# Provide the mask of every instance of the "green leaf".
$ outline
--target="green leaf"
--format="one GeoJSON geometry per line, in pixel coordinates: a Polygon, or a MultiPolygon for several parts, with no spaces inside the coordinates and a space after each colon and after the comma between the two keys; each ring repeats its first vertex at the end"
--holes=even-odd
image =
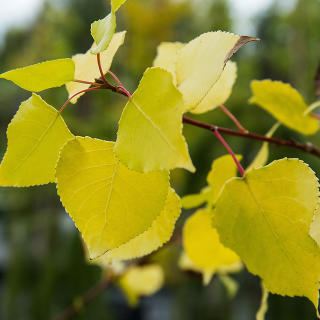
{"type": "Polygon", "coordinates": [[[231,94],[233,86],[235,82],[237,75],[237,67],[236,62],[228,61],[220,77],[214,85],[207,95],[197,106],[197,107],[189,111],[195,114],[199,114],[207,112],[216,108],[225,103],[229,98],[231,94]]]}
{"type": "Polygon", "coordinates": [[[110,43],[116,28],[116,12],[120,7],[126,0],[112,0],[111,5],[112,9],[110,14],[109,14],[104,18],[100,20],[96,21],[91,24],[91,34],[97,46],[90,51],[94,54],[101,53],[107,49],[110,43]]]}
{"type": "Polygon", "coordinates": [[[219,31],[217,32],[211,32],[203,34],[185,45],[179,52],[176,69],[178,86],[183,95],[185,102],[185,110],[192,110],[199,106],[201,107],[206,100],[210,102],[208,95],[211,96],[210,92],[220,77],[225,67],[227,62],[236,51],[249,41],[257,40],[256,38],[240,36],[233,34],[219,31]]]}
{"type": "Polygon", "coordinates": [[[214,213],[208,210],[198,210],[195,214],[188,218],[184,226],[183,233],[183,242],[187,255],[196,266],[202,269],[207,273],[213,275],[219,267],[226,266],[230,266],[240,261],[239,257],[231,250],[223,246],[220,241],[217,231],[211,226],[211,220],[214,213]]]}
{"type": "Polygon", "coordinates": [[[74,79],[75,66],[72,59],[60,59],[56,60],[48,61],[25,67],[9,71],[5,73],[0,74],[0,78],[3,78],[11,81],[22,88],[29,91],[38,92],[51,88],[61,86],[70,81],[74,79]]]}
{"type": "MultiPolygon", "coordinates": [[[[226,182],[237,175],[237,167],[231,155],[226,155],[214,160],[212,164],[210,172],[208,173],[207,180],[208,183],[211,188],[211,194],[208,200],[213,204],[215,203],[222,189],[226,182]]],[[[238,161],[241,161],[242,157],[241,155],[236,155],[238,161]]]]}
{"type": "Polygon", "coordinates": [[[176,221],[180,215],[181,207],[180,198],[176,194],[173,189],[170,189],[168,195],[165,205],[160,214],[153,222],[150,228],[143,233],[117,248],[109,251],[99,259],[109,263],[115,260],[127,260],[141,257],[151,253],[159,248],[170,239],[174,229],[176,221]]]}
{"type": "Polygon", "coordinates": [[[308,106],[299,92],[298,92],[288,84],[283,83],[279,81],[264,80],[262,81],[252,81],[251,88],[254,96],[250,99],[250,103],[254,103],[257,104],[270,113],[277,119],[286,126],[303,134],[308,135],[315,134],[319,129],[318,120],[309,115],[304,113],[308,110],[308,106]]]}
{"type": "Polygon", "coordinates": [[[184,45],[183,43],[177,42],[163,42],[158,46],[157,51],[157,55],[153,63],[154,68],[155,67],[160,67],[172,73],[174,85],[177,81],[176,78],[176,65],[178,57],[179,52],[184,45]]]}
{"type": "MultiPolygon", "coordinates": [[[[253,168],[258,168],[263,166],[267,163],[269,155],[269,144],[268,142],[264,142],[262,145],[262,146],[254,159],[250,165],[246,170],[247,171],[248,171],[253,168]]],[[[272,137],[276,130],[279,128],[280,124],[279,122],[278,122],[274,124],[271,129],[267,132],[266,137],[272,137]]]]}
{"type": "Polygon", "coordinates": [[[265,167],[249,171],[244,178],[232,178],[225,186],[216,203],[216,212],[213,222],[219,233],[221,241],[224,245],[235,251],[245,263],[249,271],[261,277],[267,289],[273,293],[291,296],[304,296],[310,299],[317,309],[320,272],[320,251],[318,245],[309,235],[309,229],[313,218],[313,214],[319,202],[319,189],[318,181],[313,171],[302,161],[295,159],[283,159],[273,162],[265,167]]]}
{"type": "MultiPolygon", "coordinates": [[[[75,65],[75,79],[80,80],[85,80],[90,82],[94,82],[96,78],[100,77],[99,69],[97,63],[97,56],[91,53],[91,50],[97,46],[94,43],[91,48],[84,54],[78,54],[72,57],[75,65]]],[[[113,36],[109,46],[105,51],[101,52],[101,65],[104,75],[108,72],[111,66],[114,57],[116,53],[119,48],[124,42],[126,31],[122,32],[116,33],[113,36]]],[[[75,82],[69,82],[65,85],[69,94],[69,98],[76,93],[82,90],[88,89],[90,86],[90,84],[86,84],[75,82]]],[[[76,103],[82,93],[71,100],[72,103],[76,103]]]]}
{"type": "Polygon", "coordinates": [[[120,119],[115,151],[119,159],[131,169],[139,171],[146,172],[163,169],[169,170],[178,167],[185,168],[193,172],[195,170],[189,155],[187,145],[182,133],[182,117],[184,110],[183,100],[181,94],[174,85],[172,81],[172,76],[169,72],[159,68],[148,68],[144,75],[137,90],[129,101],[124,110],[120,119]]]}
{"type": "Polygon", "coordinates": [[[96,139],[77,137],[65,145],[61,152],[56,171],[58,193],[64,206],[80,231],[88,248],[90,256],[93,260],[110,250],[120,246],[149,229],[153,222],[162,211],[168,194],[169,182],[168,172],[162,171],[147,173],[141,173],[130,170],[120,162],[113,153],[114,143],[96,139]]]}
{"type": "Polygon", "coordinates": [[[48,183],[55,182],[55,168],[60,149],[68,140],[73,138],[64,121],[56,109],[52,107],[42,100],[40,96],[33,94],[31,98],[23,102],[8,127],[7,133],[8,139],[8,148],[0,166],[0,186],[8,186],[23,187],[48,183]]]}

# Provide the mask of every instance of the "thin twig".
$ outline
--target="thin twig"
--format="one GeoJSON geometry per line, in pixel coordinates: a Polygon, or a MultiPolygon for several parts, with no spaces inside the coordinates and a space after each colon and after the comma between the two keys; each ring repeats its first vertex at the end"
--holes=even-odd
{"type": "Polygon", "coordinates": [[[219,131],[216,126],[213,132],[214,132],[215,135],[219,140],[225,147],[228,151],[232,157],[242,177],[244,177],[245,173],[245,171],[244,169],[236,157],[234,153],[230,147],[227,143],[223,138],[219,132],[219,131]]]}
{"type": "Polygon", "coordinates": [[[224,105],[220,105],[220,107],[223,111],[235,124],[239,129],[242,132],[246,133],[248,132],[241,124],[238,120],[224,105]]]}
{"type": "Polygon", "coordinates": [[[265,136],[253,133],[248,132],[246,133],[235,130],[220,127],[212,125],[192,119],[185,116],[183,118],[183,122],[194,126],[208,130],[214,132],[217,128],[220,133],[228,134],[227,135],[242,137],[250,139],[268,142],[272,144],[295,148],[314,155],[320,158],[320,150],[314,146],[310,143],[303,144],[290,140],[284,140],[265,136]]]}
{"type": "Polygon", "coordinates": [[[64,104],[58,112],[60,113],[64,110],[67,105],[73,98],[82,93],[93,91],[98,89],[102,89],[102,87],[100,86],[96,86],[98,87],[93,87],[83,90],[80,91],[70,97],[64,104]]]}
{"type": "Polygon", "coordinates": [[[119,79],[114,73],[109,70],[108,72],[116,81],[119,85],[120,87],[127,96],[129,98],[133,97],[132,96],[130,92],[125,88],[119,79]]]}
{"type": "Polygon", "coordinates": [[[85,306],[90,303],[93,299],[100,295],[100,294],[106,290],[110,283],[110,279],[104,279],[101,281],[93,287],[82,296],[76,299],[75,302],[68,307],[59,315],[54,319],[57,320],[68,320],[72,318],[74,316],[85,306]]]}
{"type": "MultiPolygon", "coordinates": [[[[275,138],[265,136],[253,133],[247,132],[249,131],[244,132],[216,126],[212,125],[202,122],[183,116],[183,122],[194,126],[208,130],[213,132],[217,129],[221,133],[227,134],[228,135],[241,137],[270,143],[276,145],[284,146],[301,150],[301,151],[312,154],[319,158],[320,158],[320,149],[319,149],[310,143],[303,144],[295,141],[290,140],[286,140],[275,138]]],[[[125,92],[118,90],[114,91],[125,96],[128,96],[125,92]]],[[[109,87],[104,89],[110,89],[109,87]]]]}

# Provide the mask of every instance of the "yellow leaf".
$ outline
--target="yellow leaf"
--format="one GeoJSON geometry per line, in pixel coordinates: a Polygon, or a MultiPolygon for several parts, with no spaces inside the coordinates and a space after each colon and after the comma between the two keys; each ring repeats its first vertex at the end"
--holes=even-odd
{"type": "Polygon", "coordinates": [[[308,107],[302,96],[293,88],[288,84],[283,83],[279,81],[264,80],[262,81],[252,81],[251,88],[254,96],[250,99],[250,103],[254,103],[257,104],[270,113],[277,119],[286,126],[303,134],[308,135],[316,133],[319,128],[318,120],[308,114],[304,114],[308,107]]]}
{"type": "Polygon", "coordinates": [[[114,13],[113,11],[104,18],[96,21],[91,24],[91,34],[96,44],[96,46],[90,50],[94,54],[96,54],[101,53],[107,49],[110,43],[116,28],[116,18],[115,11],[114,13]]]}
{"type": "Polygon", "coordinates": [[[173,79],[174,84],[176,84],[176,64],[178,56],[178,54],[180,50],[184,45],[183,43],[177,42],[163,42],[158,46],[157,51],[157,55],[153,63],[154,68],[155,67],[160,67],[172,73],[173,79]]]}
{"type": "Polygon", "coordinates": [[[236,51],[249,41],[257,40],[256,38],[246,37],[219,31],[217,32],[211,32],[203,34],[185,45],[180,51],[178,56],[176,69],[178,86],[183,95],[185,102],[185,110],[189,110],[194,109],[207,99],[212,89],[221,76],[227,62],[236,51]]]}
{"type": "Polygon", "coordinates": [[[313,220],[310,227],[310,235],[317,243],[320,247],[320,208],[319,204],[317,208],[315,211],[314,215],[313,220]]]}
{"type": "Polygon", "coordinates": [[[273,162],[265,167],[249,171],[244,178],[234,178],[228,181],[218,199],[216,203],[216,213],[213,221],[220,235],[222,243],[236,252],[245,263],[249,271],[261,277],[266,287],[270,292],[290,296],[304,296],[310,299],[317,308],[318,302],[318,294],[320,274],[320,251],[316,243],[309,235],[309,229],[313,218],[313,214],[319,202],[318,182],[314,173],[306,164],[299,160],[287,158],[273,162]]]}
{"type": "Polygon", "coordinates": [[[137,266],[132,267],[119,279],[119,284],[125,293],[131,306],[135,306],[138,304],[140,296],[148,296],[152,295],[162,288],[164,281],[164,276],[162,268],[158,265],[154,264],[153,265],[137,266]]]}
{"type": "Polygon", "coordinates": [[[210,282],[215,272],[221,277],[225,276],[230,273],[236,273],[240,272],[243,268],[243,265],[240,260],[230,265],[217,267],[215,271],[211,268],[202,268],[194,264],[188,256],[186,252],[184,251],[183,251],[180,256],[178,263],[179,267],[183,270],[188,270],[196,272],[201,273],[203,278],[203,284],[207,286],[210,282]]]}
{"type": "Polygon", "coordinates": [[[258,311],[256,315],[256,320],[264,320],[268,309],[268,299],[269,293],[265,286],[264,285],[262,281],[261,282],[262,291],[261,304],[258,311]]]}
{"type": "Polygon", "coordinates": [[[184,226],[183,233],[183,241],[184,247],[189,258],[196,266],[211,272],[214,273],[218,267],[232,265],[240,260],[238,256],[232,251],[221,244],[218,233],[212,226],[212,217],[215,213],[208,210],[198,210],[195,214],[188,218],[184,226]]]}
{"type": "Polygon", "coordinates": [[[204,188],[197,194],[193,194],[187,195],[182,198],[182,207],[186,209],[189,209],[197,207],[210,200],[212,192],[211,187],[208,186],[204,188]]]}
{"type": "Polygon", "coordinates": [[[158,249],[171,238],[175,225],[176,221],[180,215],[181,209],[180,199],[176,194],[173,189],[170,189],[168,195],[164,208],[160,214],[153,222],[150,228],[141,234],[119,247],[109,251],[99,259],[109,263],[114,260],[127,260],[137,258],[149,254],[158,249]]]}
{"type": "Polygon", "coordinates": [[[60,59],[56,60],[48,61],[33,65],[9,71],[5,73],[0,74],[0,78],[4,78],[13,82],[17,85],[26,90],[36,92],[42,91],[50,88],[57,87],[61,86],[70,81],[74,79],[75,66],[72,59],[60,59]]]}
{"type": "Polygon", "coordinates": [[[116,12],[120,7],[126,0],[111,0],[111,13],[104,18],[96,21],[91,24],[91,34],[95,42],[96,46],[91,49],[91,51],[94,55],[102,52],[106,50],[110,44],[116,28],[116,12]]]}
{"type": "Polygon", "coordinates": [[[58,193],[65,208],[82,234],[92,259],[100,256],[109,250],[116,248],[149,229],[153,222],[157,218],[165,204],[169,188],[169,179],[168,172],[164,171],[152,172],[147,174],[129,170],[113,154],[114,143],[87,137],[76,137],[65,145],[61,152],[56,171],[58,193]]]}
{"type": "MultiPolygon", "coordinates": [[[[264,142],[262,145],[262,146],[254,159],[250,165],[246,170],[247,171],[254,168],[258,168],[263,166],[267,163],[269,155],[269,144],[268,142],[264,142]]],[[[271,129],[267,132],[266,137],[272,137],[275,132],[279,127],[281,125],[278,121],[277,123],[275,123],[271,129]]]]}
{"type": "MultiPolygon", "coordinates": [[[[93,44],[91,48],[84,54],[78,54],[72,57],[75,65],[75,74],[74,78],[78,80],[83,80],[91,82],[94,82],[96,78],[100,78],[100,74],[97,62],[97,56],[91,53],[91,50],[97,45],[93,44]]],[[[105,75],[108,72],[111,66],[114,56],[119,48],[124,42],[126,31],[114,34],[109,46],[105,51],[101,52],[101,57],[100,57],[102,69],[105,75]]],[[[90,87],[90,85],[76,82],[68,82],[66,86],[69,96],[69,98],[76,93],[82,90],[84,90],[90,87]]],[[[79,98],[82,94],[77,96],[70,101],[75,104],[79,98]]]]}
{"type": "Polygon", "coordinates": [[[126,2],[126,0],[111,0],[111,5],[113,10],[116,11],[117,11],[124,2],[126,2]]]}
{"type": "Polygon", "coordinates": [[[220,77],[214,85],[207,95],[197,106],[197,107],[189,111],[195,114],[205,113],[206,112],[212,110],[225,103],[229,98],[231,94],[233,86],[235,82],[237,75],[237,66],[235,62],[228,61],[220,77]]]}
{"type": "Polygon", "coordinates": [[[187,145],[182,133],[182,115],[184,111],[183,100],[181,94],[173,84],[171,74],[166,70],[159,68],[148,68],[144,75],[137,90],[127,104],[121,116],[115,149],[116,154],[121,161],[131,169],[139,171],[146,172],[163,169],[169,170],[178,167],[185,168],[192,172],[195,170],[189,155],[187,145]]]}
{"type": "MultiPolygon", "coordinates": [[[[226,155],[214,160],[212,164],[211,169],[207,177],[207,182],[211,188],[211,192],[210,201],[213,205],[215,203],[220,193],[222,188],[228,180],[236,176],[237,172],[237,167],[233,159],[230,155],[226,155]]],[[[241,155],[236,155],[237,159],[241,162],[242,156],[241,155]]]]}
{"type": "Polygon", "coordinates": [[[8,127],[7,133],[8,139],[8,148],[0,166],[0,186],[8,186],[23,187],[48,183],[55,182],[55,168],[60,149],[67,141],[73,137],[61,116],[56,109],[52,107],[42,100],[40,96],[34,94],[29,99],[23,102],[8,127]]]}

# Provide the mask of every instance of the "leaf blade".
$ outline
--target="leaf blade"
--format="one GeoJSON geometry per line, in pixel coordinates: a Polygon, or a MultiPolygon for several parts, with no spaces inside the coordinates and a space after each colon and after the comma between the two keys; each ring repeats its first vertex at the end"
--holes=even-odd
{"type": "Polygon", "coordinates": [[[171,74],[163,69],[159,68],[148,68],[141,81],[137,90],[129,101],[124,110],[120,119],[115,151],[119,159],[131,169],[143,172],[166,169],[169,170],[178,167],[185,168],[193,172],[194,170],[188,151],[186,142],[182,134],[182,116],[184,108],[182,98],[180,93],[173,84],[171,74]]]}
{"type": "Polygon", "coordinates": [[[222,243],[236,252],[245,263],[248,269],[254,274],[259,275],[270,292],[290,296],[306,296],[317,308],[320,271],[320,253],[316,243],[309,235],[309,228],[313,217],[313,213],[319,201],[318,181],[311,169],[301,161],[294,159],[283,159],[274,162],[263,168],[253,169],[247,173],[245,179],[235,178],[229,181],[224,188],[216,204],[216,214],[214,220],[214,224],[220,234],[222,243]]]}
{"type": "Polygon", "coordinates": [[[162,171],[147,173],[141,173],[130,170],[117,159],[113,153],[114,143],[96,139],[77,137],[65,145],[61,152],[56,171],[58,193],[63,204],[83,236],[92,259],[99,257],[106,252],[127,242],[147,230],[160,213],[164,205],[167,196],[169,185],[169,177],[168,172],[162,171]]]}
{"type": "Polygon", "coordinates": [[[270,113],[283,124],[288,127],[305,135],[311,135],[317,132],[319,128],[318,120],[308,115],[303,114],[309,108],[300,93],[289,85],[279,81],[264,80],[260,81],[254,80],[251,84],[253,95],[249,102],[253,104],[253,103],[258,105],[270,113]]]}
{"type": "Polygon", "coordinates": [[[61,147],[70,139],[74,138],[73,137],[62,118],[56,109],[47,104],[40,96],[33,94],[31,98],[23,102],[8,127],[7,133],[8,139],[8,148],[0,166],[0,185],[5,186],[10,186],[23,187],[44,184],[51,182],[55,182],[55,167],[61,147]]]}
{"type": "Polygon", "coordinates": [[[42,62],[37,64],[24,67],[16,69],[0,74],[0,78],[4,78],[13,82],[17,85],[26,90],[34,92],[39,92],[51,88],[55,87],[59,87],[74,79],[74,75],[75,69],[74,62],[68,58],[42,62]]]}

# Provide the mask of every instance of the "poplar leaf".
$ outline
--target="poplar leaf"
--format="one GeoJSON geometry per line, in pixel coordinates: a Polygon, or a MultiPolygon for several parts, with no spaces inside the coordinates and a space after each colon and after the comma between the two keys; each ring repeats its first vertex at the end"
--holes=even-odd
{"type": "MultiPolygon", "coordinates": [[[[222,188],[228,180],[236,176],[237,174],[237,167],[231,155],[225,155],[218,158],[213,161],[210,172],[208,173],[207,180],[208,183],[211,188],[210,202],[213,204],[215,203],[219,195],[222,188]]],[[[241,161],[242,157],[241,155],[236,155],[238,161],[241,161]]]]}
{"type": "Polygon", "coordinates": [[[193,194],[187,195],[182,198],[182,207],[186,209],[189,209],[197,207],[203,204],[208,201],[211,195],[211,188],[212,187],[208,186],[204,188],[197,194],[193,194]]]}
{"type": "Polygon", "coordinates": [[[180,215],[181,209],[180,199],[174,191],[173,189],[170,189],[168,195],[165,205],[160,214],[153,222],[150,228],[136,237],[119,247],[109,251],[99,259],[102,259],[107,262],[110,262],[114,260],[127,260],[141,257],[151,253],[159,248],[171,238],[175,225],[176,221],[180,215]]]}
{"type": "Polygon", "coordinates": [[[184,45],[183,43],[177,42],[163,42],[158,46],[157,51],[157,55],[153,63],[154,68],[155,67],[160,67],[172,73],[174,85],[175,84],[177,83],[176,76],[176,66],[178,55],[179,52],[184,45]]]}
{"type": "MultiPolygon", "coordinates": [[[[186,252],[184,251],[183,251],[180,256],[178,263],[179,267],[183,270],[188,270],[196,272],[201,273],[203,277],[203,285],[208,285],[210,282],[214,274],[214,272],[211,268],[205,269],[207,268],[202,268],[194,264],[188,256],[186,252]]],[[[234,263],[235,264],[224,266],[218,266],[216,269],[216,273],[221,277],[231,273],[237,273],[239,272],[243,269],[243,265],[240,260],[234,263]]]]}
{"type": "MultiPolygon", "coordinates": [[[[81,80],[85,80],[90,82],[94,82],[96,78],[100,78],[100,74],[97,62],[97,56],[91,53],[92,49],[96,47],[94,43],[91,48],[84,54],[78,54],[72,57],[75,65],[75,79],[81,80]]],[[[116,33],[113,36],[109,46],[105,51],[101,52],[100,61],[101,59],[101,65],[104,75],[108,72],[111,66],[114,57],[116,53],[119,48],[124,42],[126,31],[122,32],[116,33]]],[[[86,84],[75,82],[68,82],[66,86],[69,96],[69,98],[76,93],[82,90],[88,89],[90,86],[90,84],[86,84]]],[[[73,103],[76,103],[80,96],[84,94],[84,93],[78,95],[70,101],[73,103]]]]}
{"type": "Polygon", "coordinates": [[[139,302],[139,298],[142,296],[150,296],[160,290],[164,283],[164,274],[162,269],[159,265],[153,264],[152,265],[138,266],[133,266],[120,278],[119,283],[127,298],[130,305],[133,307],[137,306],[139,302]]]}
{"type": "Polygon", "coordinates": [[[297,159],[285,159],[275,161],[265,167],[249,171],[244,178],[234,178],[228,181],[218,199],[216,203],[216,213],[213,220],[223,244],[236,252],[245,263],[249,271],[261,277],[267,289],[273,293],[290,296],[304,296],[310,299],[317,309],[320,272],[320,251],[318,245],[309,235],[309,229],[313,218],[313,214],[319,202],[318,181],[313,171],[304,163],[297,159]]]}
{"type": "Polygon", "coordinates": [[[203,209],[198,211],[189,218],[187,220],[184,226],[183,233],[183,242],[187,255],[194,264],[212,274],[216,272],[217,268],[223,266],[229,266],[241,260],[233,251],[221,244],[218,233],[212,226],[211,220],[214,213],[213,211],[203,209]]]}
{"type": "Polygon", "coordinates": [[[108,47],[114,34],[116,27],[116,12],[120,7],[126,0],[111,0],[111,12],[104,18],[96,21],[91,24],[91,34],[95,42],[96,46],[90,50],[94,55],[105,51],[108,47]]]}
{"type": "Polygon", "coordinates": [[[148,68],[141,81],[137,90],[129,101],[124,110],[120,119],[115,151],[119,159],[131,169],[139,171],[146,172],[163,169],[169,170],[178,167],[185,168],[192,172],[196,171],[189,156],[187,145],[185,139],[182,134],[182,117],[184,110],[183,100],[181,94],[172,82],[172,75],[166,70],[159,68],[148,68]]]}
{"type": "Polygon", "coordinates": [[[258,105],[270,113],[284,125],[305,135],[311,135],[316,133],[319,129],[318,120],[314,118],[309,114],[305,114],[308,108],[308,106],[298,91],[297,91],[288,84],[278,81],[264,80],[262,81],[252,81],[251,86],[253,96],[250,100],[250,102],[258,105]]]}
{"type": "Polygon", "coordinates": [[[117,11],[120,7],[120,6],[126,2],[126,0],[111,0],[111,5],[114,11],[117,11]]]}
{"type": "Polygon", "coordinates": [[[43,184],[51,182],[55,182],[55,168],[60,149],[68,140],[73,138],[64,121],[56,109],[47,104],[40,96],[33,94],[30,98],[21,104],[18,111],[9,125],[7,130],[8,144],[7,150],[0,166],[0,186],[7,186],[24,187],[43,184]]]}
{"type": "Polygon", "coordinates": [[[68,58],[69,59],[61,59],[49,61],[44,62],[29,66],[16,69],[0,74],[0,78],[3,78],[11,81],[22,88],[29,91],[38,92],[51,88],[61,86],[70,81],[74,79],[75,66],[73,60],[68,58]]]}
{"type": "Polygon", "coordinates": [[[109,45],[115,31],[116,27],[116,18],[115,11],[114,13],[113,11],[104,18],[96,21],[91,24],[91,34],[96,44],[96,48],[95,46],[91,51],[93,54],[97,54],[107,49],[109,45]]]}
{"type": "Polygon", "coordinates": [[[319,247],[320,245],[320,207],[319,204],[314,214],[313,220],[310,227],[310,235],[317,243],[319,247]]]}
{"type": "Polygon", "coordinates": [[[207,112],[216,108],[225,103],[229,98],[231,94],[233,86],[235,82],[237,75],[237,67],[236,62],[228,61],[220,77],[217,81],[204,99],[198,104],[196,108],[190,110],[191,113],[198,114],[207,112]]]}
{"type": "Polygon", "coordinates": [[[68,142],[61,151],[56,170],[58,193],[65,208],[72,218],[81,233],[88,248],[90,256],[93,260],[110,250],[120,246],[149,229],[153,222],[157,218],[164,206],[168,192],[169,184],[168,172],[162,171],[147,173],[141,173],[130,170],[120,162],[113,153],[115,143],[86,137],[78,137],[68,142]]]}
{"type": "MultiPolygon", "coordinates": [[[[250,165],[246,170],[247,171],[248,171],[253,168],[258,168],[263,166],[267,163],[269,155],[269,144],[268,142],[264,142],[262,145],[262,146],[254,159],[250,165]]],[[[276,130],[279,128],[280,124],[279,122],[278,122],[274,124],[271,129],[267,132],[266,137],[272,137],[276,130]]]]}
{"type": "Polygon", "coordinates": [[[240,36],[230,33],[218,31],[206,33],[201,35],[184,46],[180,51],[178,56],[176,69],[178,86],[183,95],[185,102],[185,110],[191,110],[196,108],[208,98],[211,90],[219,79],[225,67],[227,62],[235,52],[236,52],[246,43],[258,39],[250,37],[240,36]]]}

